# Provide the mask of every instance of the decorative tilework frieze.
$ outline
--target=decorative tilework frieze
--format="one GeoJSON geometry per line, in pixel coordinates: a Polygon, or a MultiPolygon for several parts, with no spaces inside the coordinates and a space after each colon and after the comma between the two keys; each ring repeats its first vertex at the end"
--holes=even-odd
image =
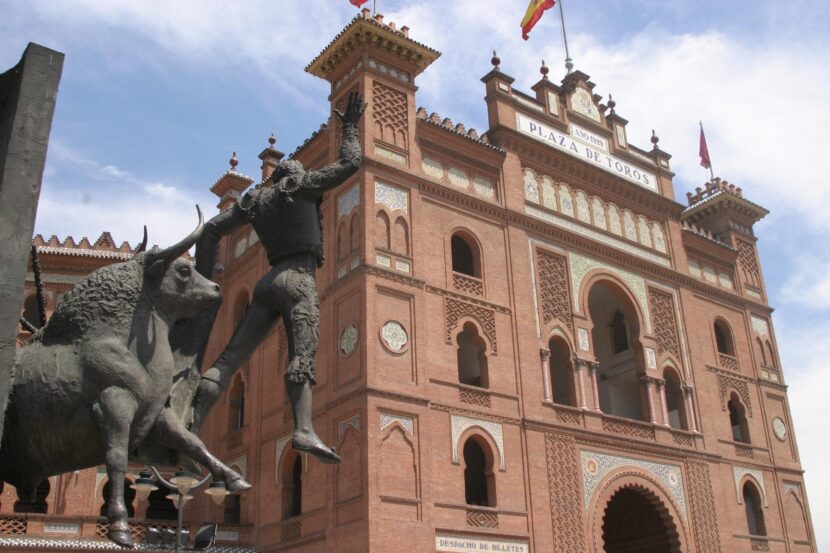
{"type": "Polygon", "coordinates": [[[737,497],[738,503],[743,505],[743,494],[741,488],[741,480],[747,475],[752,477],[757,483],[759,485],[761,494],[764,502],[764,507],[768,506],[768,500],[765,488],[764,477],[763,472],[759,470],[746,467],[733,466],[733,473],[737,497]]]}
{"type": "Polygon", "coordinates": [[[349,215],[360,203],[360,188],[359,184],[355,184],[346,192],[340,195],[337,202],[338,219],[349,215]]]}
{"type": "Polygon", "coordinates": [[[587,273],[596,268],[604,269],[620,277],[626,284],[634,296],[644,316],[648,334],[652,331],[650,312],[648,304],[644,279],[630,272],[608,264],[573,252],[569,252],[573,293],[574,308],[578,313],[580,310],[579,299],[581,283],[587,273]]]}
{"type": "Polygon", "coordinates": [[[381,182],[376,182],[375,187],[375,203],[386,206],[390,211],[401,210],[408,214],[408,196],[407,191],[381,182]]]}
{"type": "Polygon", "coordinates": [[[590,505],[593,495],[602,479],[611,471],[620,467],[632,467],[641,469],[650,475],[663,485],[664,489],[673,500],[684,518],[687,518],[687,507],[681,468],[676,465],[659,463],[619,456],[598,453],[591,451],[580,451],[584,487],[583,494],[584,505],[590,505]]]}
{"type": "Polygon", "coordinates": [[[395,422],[399,423],[409,434],[414,434],[414,419],[412,418],[397,414],[384,412],[380,412],[380,429],[383,430],[395,422]]]}
{"type": "Polygon", "coordinates": [[[439,161],[426,157],[422,158],[422,159],[422,168],[425,173],[431,177],[438,179],[443,179],[444,175],[444,167],[439,161]]]}
{"type": "Polygon", "coordinates": [[[766,319],[753,315],[751,317],[751,324],[753,331],[757,334],[761,336],[768,336],[770,333],[768,321],[766,319]]]}
{"type": "MultiPolygon", "coordinates": [[[[665,256],[619,239],[597,230],[585,224],[527,204],[524,211],[529,215],[579,235],[601,242],[609,246],[666,267],[671,265],[670,260],[665,256]]],[[[567,204],[563,198],[562,211],[565,213],[567,204]]]]}
{"type": "Polygon", "coordinates": [[[498,450],[499,460],[499,467],[502,471],[506,470],[506,465],[504,451],[502,425],[492,421],[476,419],[459,415],[451,415],[452,462],[459,463],[459,440],[462,434],[468,429],[474,427],[478,427],[488,434],[495,444],[498,450]]]}
{"type": "Polygon", "coordinates": [[[360,416],[361,415],[357,414],[347,419],[343,420],[338,423],[338,439],[342,437],[350,426],[353,428],[360,434],[361,426],[360,416]]]}
{"type": "Polygon", "coordinates": [[[577,329],[578,343],[580,351],[590,351],[590,344],[589,333],[587,329],[581,327],[577,329]]]}

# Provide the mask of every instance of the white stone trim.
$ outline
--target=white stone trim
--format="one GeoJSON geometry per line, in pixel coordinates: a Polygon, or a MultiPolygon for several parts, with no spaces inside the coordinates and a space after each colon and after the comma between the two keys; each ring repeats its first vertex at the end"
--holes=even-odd
{"type": "Polygon", "coordinates": [[[451,415],[451,430],[452,452],[452,459],[453,463],[459,463],[458,442],[460,438],[468,428],[478,427],[488,434],[496,445],[498,452],[500,465],[499,468],[502,472],[506,470],[506,464],[504,452],[502,426],[500,423],[478,419],[471,418],[459,415],[451,415]]]}

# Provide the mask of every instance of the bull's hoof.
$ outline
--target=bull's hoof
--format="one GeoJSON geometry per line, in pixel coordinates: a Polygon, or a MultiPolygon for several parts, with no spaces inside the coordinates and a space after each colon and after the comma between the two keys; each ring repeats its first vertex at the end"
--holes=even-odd
{"type": "Polygon", "coordinates": [[[232,493],[239,493],[244,492],[252,488],[252,485],[248,482],[241,476],[236,477],[227,482],[227,490],[232,493]]]}
{"type": "Polygon", "coordinates": [[[292,441],[292,447],[298,451],[308,453],[314,456],[323,463],[332,464],[339,464],[342,460],[336,453],[334,448],[330,448],[324,444],[316,434],[307,434],[295,432],[292,441]]]}
{"type": "Polygon", "coordinates": [[[133,547],[132,535],[126,523],[122,526],[116,523],[115,525],[111,525],[107,535],[110,540],[123,548],[132,549],[133,547]]]}

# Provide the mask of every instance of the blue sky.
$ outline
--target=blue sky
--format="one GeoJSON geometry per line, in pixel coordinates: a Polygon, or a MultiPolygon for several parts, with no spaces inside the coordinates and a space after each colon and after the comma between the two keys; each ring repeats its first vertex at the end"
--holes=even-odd
{"type": "MultiPolygon", "coordinates": [[[[206,189],[225,170],[232,150],[237,150],[242,172],[258,175],[257,155],[271,132],[277,135],[277,147],[289,153],[328,118],[327,85],[302,70],[357,11],[345,0],[248,0],[243,2],[183,0],[0,0],[0,69],[15,65],[27,42],[33,41],[67,53],[47,165],[37,233],[96,237],[106,229],[118,240],[136,241],[147,222],[152,242],[168,243],[192,227],[192,203],[213,207],[217,199],[206,189]]],[[[830,14],[821,0],[761,1],[737,0],[565,0],[568,29],[575,66],[593,77],[600,95],[614,94],[618,113],[630,120],[629,140],[645,148],[653,127],[661,138],[661,148],[673,154],[677,200],[707,178],[697,159],[697,120],[704,120],[716,174],[742,187],[748,197],[773,211],[756,227],[785,375],[820,549],[830,549],[830,532],[820,522],[830,520],[830,477],[820,465],[830,453],[826,432],[825,390],[830,389],[830,371],[824,370],[830,351],[830,251],[824,239],[830,229],[830,187],[823,176],[827,162],[825,129],[830,128],[830,14]]],[[[527,0],[377,0],[386,18],[411,27],[411,36],[444,54],[419,80],[418,104],[482,131],[487,128],[480,77],[489,71],[491,50],[498,50],[504,70],[526,91],[538,78],[540,59],[546,59],[555,80],[564,74],[558,12],[549,12],[524,43],[518,28],[527,0]]]]}

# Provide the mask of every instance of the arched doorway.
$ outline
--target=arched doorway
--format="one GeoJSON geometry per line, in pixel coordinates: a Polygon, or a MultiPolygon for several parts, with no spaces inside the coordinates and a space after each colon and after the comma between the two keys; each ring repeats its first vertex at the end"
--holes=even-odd
{"type": "Polygon", "coordinates": [[[602,539],[605,553],[679,553],[681,549],[677,529],[668,512],[657,497],[643,489],[632,487],[626,487],[615,492],[606,506],[602,521],[602,539]]]}

